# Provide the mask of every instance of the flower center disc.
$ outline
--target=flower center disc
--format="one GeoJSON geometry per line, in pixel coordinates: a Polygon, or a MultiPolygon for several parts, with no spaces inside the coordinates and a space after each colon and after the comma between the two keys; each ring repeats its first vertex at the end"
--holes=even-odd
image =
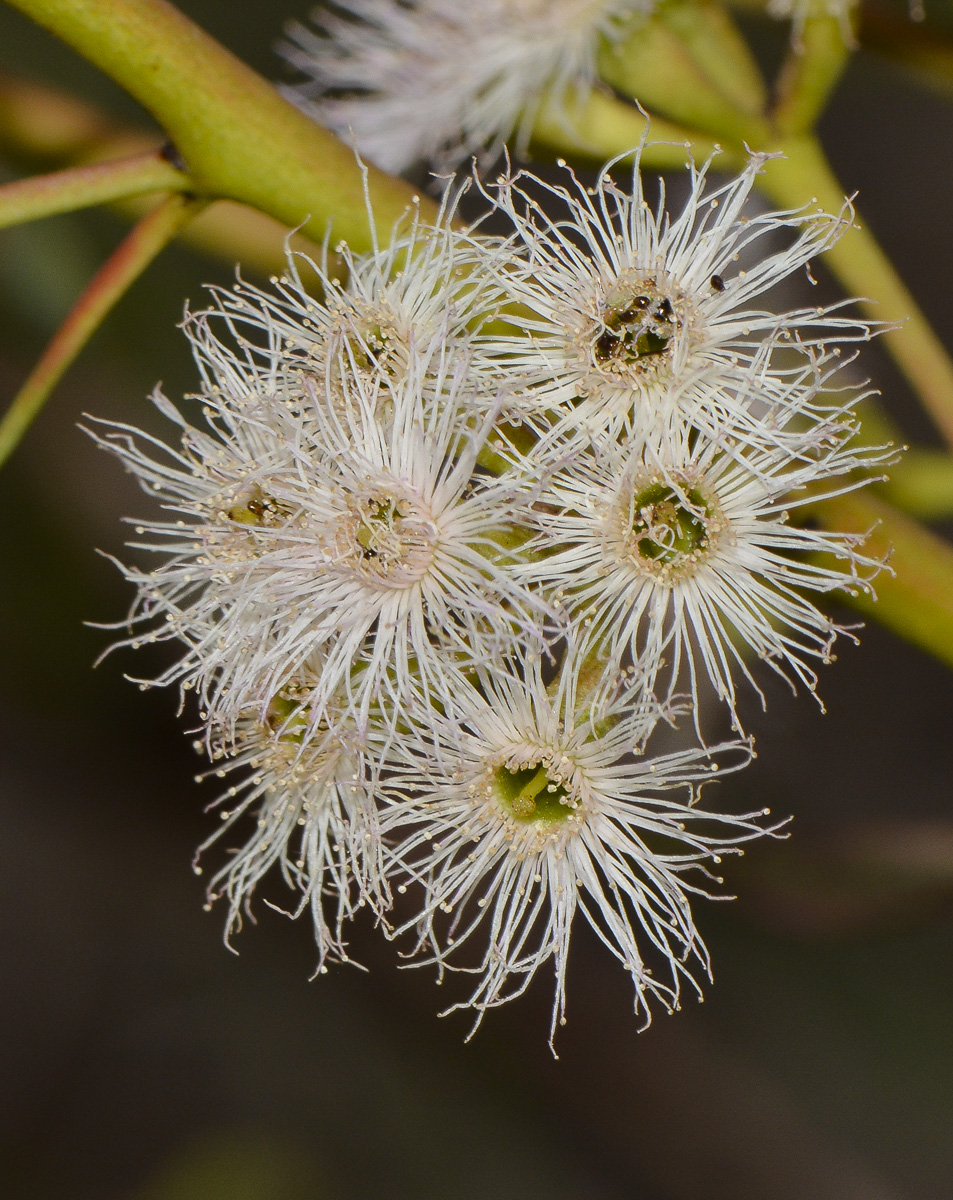
{"type": "Polygon", "coordinates": [[[398,585],[411,583],[423,576],[431,565],[437,542],[437,532],[429,516],[410,499],[381,493],[355,498],[350,507],[348,523],[351,537],[350,557],[355,560],[361,571],[398,585]]]}
{"type": "Polygon", "coordinates": [[[402,335],[398,324],[388,306],[382,302],[354,301],[352,306],[342,311],[337,320],[330,342],[330,349],[337,362],[337,368],[348,375],[353,372],[368,383],[376,378],[393,378],[404,375],[406,364],[406,335],[402,335]]]}
{"type": "Polygon", "coordinates": [[[642,369],[667,352],[671,340],[678,330],[679,320],[671,299],[657,289],[652,280],[641,280],[627,287],[621,283],[606,296],[601,315],[600,330],[593,343],[592,353],[597,367],[610,370],[636,367],[642,369]]]}
{"type": "Polygon", "coordinates": [[[621,515],[622,521],[621,538],[626,550],[626,556],[632,559],[643,569],[663,580],[689,573],[709,556],[721,526],[716,507],[698,488],[687,486],[679,488],[662,480],[637,488],[621,515]]]}
{"type": "Polygon", "coordinates": [[[516,770],[501,765],[494,773],[494,791],[496,798],[509,816],[521,823],[554,822],[565,820],[573,811],[576,806],[569,796],[565,786],[550,774],[550,769],[541,763],[524,769],[516,770]]]}
{"type": "Polygon", "coordinates": [[[302,742],[307,724],[307,716],[301,701],[281,691],[272,699],[266,714],[266,723],[273,733],[283,742],[298,744],[302,742]]]}
{"type": "Polygon", "coordinates": [[[253,485],[237,493],[224,515],[231,521],[241,525],[275,527],[281,525],[288,516],[288,509],[273,497],[264,494],[258,485],[253,485]]]}
{"type": "Polygon", "coordinates": [[[377,323],[367,321],[356,327],[353,333],[346,338],[357,369],[366,375],[370,375],[376,370],[388,375],[393,375],[398,365],[399,355],[399,339],[395,331],[383,322],[377,323]]]}

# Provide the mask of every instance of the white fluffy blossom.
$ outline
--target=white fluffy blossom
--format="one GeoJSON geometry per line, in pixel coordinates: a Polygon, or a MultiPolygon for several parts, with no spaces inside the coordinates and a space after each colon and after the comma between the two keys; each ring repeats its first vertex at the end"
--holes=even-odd
{"type": "Polygon", "coordinates": [[[642,748],[656,717],[638,697],[621,696],[594,720],[584,696],[577,693],[575,667],[565,665],[558,683],[547,690],[537,662],[477,672],[473,685],[461,689],[454,721],[431,714],[432,736],[396,745],[386,790],[401,798],[384,813],[383,828],[400,842],[394,852],[425,893],[421,915],[404,929],[415,926],[425,960],[478,976],[466,1006],[482,1012],[522,993],[540,966],[551,960],[556,980],[552,1027],[564,1020],[566,963],[573,920],[578,910],[628,972],[635,986],[635,1007],[650,1021],[650,999],[676,1009],[684,982],[699,990],[692,968],[708,973],[708,956],[693,922],[689,898],[717,882],[704,866],[764,831],[756,823],[764,812],[730,816],[700,808],[700,785],[720,768],[735,769],[747,762],[751,749],[744,741],[650,758],[642,748]],[[471,939],[485,946],[475,957],[466,951],[471,939]]]}
{"type": "Polygon", "coordinates": [[[760,658],[790,682],[799,681],[813,692],[817,681],[809,660],[829,661],[839,627],[804,592],[866,589],[881,564],[861,554],[863,535],[834,533],[797,522],[800,507],[860,485],[849,473],[876,464],[883,454],[850,445],[854,427],[846,408],[817,423],[799,422],[804,412],[785,408],[775,419],[780,428],[758,441],[727,426],[715,437],[687,424],[620,443],[605,437],[586,452],[563,458],[541,491],[535,521],[539,531],[530,547],[538,556],[520,571],[543,587],[554,604],[565,606],[585,645],[607,657],[610,675],[632,665],[664,697],[683,684],[686,670],[698,720],[699,679],[706,678],[737,721],[735,678],[745,677],[757,688],[750,664],[760,658]]]}
{"type": "Polygon", "coordinates": [[[191,336],[230,368],[202,398],[208,431],[189,424],[160,393],[154,402],[182,430],[180,452],[122,427],[104,440],[175,516],[140,528],[154,538],[137,546],[162,557],[155,569],[124,568],[140,592],[130,642],[179,638],[188,652],[158,682],[180,679],[198,687],[205,709],[221,720],[257,702],[262,713],[288,678],[317,651],[325,661],[310,697],[310,720],[317,721],[342,685],[362,716],[381,692],[397,704],[413,686],[442,695],[446,671],[540,637],[540,606],[512,574],[512,527],[522,505],[519,472],[475,475],[476,460],[495,422],[499,403],[470,386],[466,353],[441,334],[425,352],[416,352],[402,376],[352,371],[331,400],[307,376],[298,381],[304,393],[289,403],[213,339],[206,320],[200,317],[191,336]]]}
{"type": "Polygon", "coordinates": [[[423,159],[451,166],[486,148],[494,156],[513,135],[525,146],[537,111],[549,95],[561,105],[571,87],[576,95],[591,86],[598,39],[615,35],[626,15],[651,10],[652,0],[398,0],[338,0],[334,7],[314,12],[315,32],[295,21],[287,29],[289,40],[281,49],[286,59],[309,78],[285,93],[307,113],[353,143],[361,154],[384,169],[397,174],[423,159]]]}
{"type": "Polygon", "coordinates": [[[252,900],[262,879],[277,871],[289,889],[299,897],[293,916],[310,910],[318,952],[318,972],[326,970],[326,959],[348,961],[342,925],[367,903],[379,916],[390,904],[375,802],[375,782],[385,741],[371,720],[358,723],[348,714],[346,704],[325,715],[317,728],[309,728],[308,699],[321,672],[320,657],[310,662],[274,696],[263,719],[257,706],[240,717],[234,730],[213,727],[196,749],[209,748],[215,766],[208,775],[235,780],[213,806],[224,824],[200,848],[197,859],[226,842],[229,858],[208,884],[208,907],[223,897],[227,903],[226,940],[252,912],[252,900]],[[251,832],[243,846],[228,845],[250,827],[251,832]]]}
{"type": "MultiPolygon", "coordinates": [[[[316,395],[331,402],[340,395],[342,377],[360,376],[370,382],[381,373],[392,383],[406,376],[412,360],[441,340],[449,343],[468,335],[494,316],[499,300],[489,280],[476,290],[460,268],[469,234],[454,229],[455,201],[446,199],[433,225],[423,224],[416,206],[383,247],[376,244],[372,252],[356,256],[344,242],[336,245],[332,256],[326,247],[319,262],[301,254],[289,255],[286,271],[267,290],[240,281],[231,288],[211,287],[212,305],[186,324],[206,393],[224,387],[240,394],[251,383],[307,410],[316,395]]],[[[373,215],[368,206],[369,225],[375,230],[373,215]]]]}
{"type": "Polygon", "coordinates": [[[620,161],[611,162],[588,189],[571,173],[568,187],[545,184],[524,174],[499,180],[494,200],[513,225],[516,255],[487,257],[485,270],[495,275],[512,304],[521,306],[519,336],[494,335],[484,339],[486,351],[518,390],[526,413],[542,412],[562,433],[588,436],[603,429],[645,431],[686,420],[713,431],[725,420],[760,427],[763,416],[786,399],[788,377],[803,370],[805,353],[823,359],[826,343],[869,339],[869,325],[834,308],[817,307],[773,313],[768,294],[836,240],[849,225],[850,214],[772,212],[749,215],[745,206],[767,156],[755,155],[738,178],[712,188],[707,164],[689,170],[690,193],[677,215],[667,211],[664,190],[654,209],[645,198],[637,151],[624,189],[611,176],[620,161]],[[541,204],[550,197],[555,215],[541,204]]]}

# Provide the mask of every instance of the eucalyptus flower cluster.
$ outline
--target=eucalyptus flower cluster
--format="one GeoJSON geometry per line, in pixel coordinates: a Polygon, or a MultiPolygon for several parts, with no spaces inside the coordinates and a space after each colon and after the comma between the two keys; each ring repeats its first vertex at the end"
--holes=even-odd
{"type": "Polygon", "coordinates": [[[171,642],[178,652],[153,683],[179,685],[200,720],[197,743],[222,791],[212,805],[221,821],[200,852],[214,859],[207,899],[226,903],[228,935],[242,923],[265,876],[278,875],[314,923],[320,968],[347,957],[346,923],[363,907],[419,961],[470,976],[474,1017],[522,992],[545,963],[555,974],[553,1026],[564,1019],[567,952],[573,920],[580,913],[629,974],[646,1024],[653,1000],[671,1011],[710,969],[689,901],[718,891],[717,863],[772,827],[766,812],[725,813],[709,807],[702,787],[753,758],[738,706],[743,689],[758,689],[762,663],[810,693],[840,631],[818,603],[819,593],[867,587],[879,564],[864,555],[857,536],[818,528],[801,514],[819,499],[860,486],[885,453],[859,445],[844,349],[869,338],[871,329],[841,306],[772,311],[773,291],[841,235],[851,214],[747,212],[760,156],[735,180],[713,186],[703,165],[690,170],[688,199],[676,213],[644,196],[637,152],[584,187],[568,170],[564,186],[508,175],[485,195],[509,233],[491,238],[456,225],[450,204],[432,229],[412,217],[387,247],[356,257],[344,245],[315,264],[321,296],[306,288],[295,259],[271,288],[213,289],[211,304],[184,321],[202,380],[190,415],[157,392],[153,400],[175,429],[172,443],[117,425],[99,435],[164,509],[137,526],[136,561],[122,569],[138,591],[121,643],[171,642]]]}

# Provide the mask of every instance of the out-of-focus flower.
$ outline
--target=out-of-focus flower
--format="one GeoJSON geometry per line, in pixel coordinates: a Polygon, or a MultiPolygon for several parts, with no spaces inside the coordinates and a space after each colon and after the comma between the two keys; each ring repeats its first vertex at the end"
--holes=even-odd
{"type": "Polygon", "coordinates": [[[513,135],[523,147],[542,103],[570,104],[593,84],[595,51],[600,38],[614,36],[626,16],[651,10],[654,0],[410,0],[338,0],[332,8],[316,10],[313,19],[317,32],[295,21],[288,26],[282,55],[308,79],[284,91],[307,113],[353,143],[362,155],[384,169],[398,174],[419,161],[433,161],[446,168],[484,150],[493,158],[513,135]]]}

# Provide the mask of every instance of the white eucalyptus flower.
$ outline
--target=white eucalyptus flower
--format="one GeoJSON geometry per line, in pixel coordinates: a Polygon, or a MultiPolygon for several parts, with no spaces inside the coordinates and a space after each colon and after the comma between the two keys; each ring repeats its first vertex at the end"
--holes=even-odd
{"type": "Polygon", "coordinates": [[[692,749],[651,759],[642,753],[657,714],[642,697],[620,696],[594,722],[571,659],[555,685],[547,689],[537,662],[476,672],[474,684],[460,683],[454,720],[430,713],[431,737],[396,744],[386,787],[395,802],[382,814],[382,829],[398,841],[394,853],[425,893],[421,915],[398,932],[417,928],[419,951],[442,968],[475,973],[478,981],[464,1007],[476,1009],[476,1029],[485,1010],[522,994],[541,965],[552,960],[555,978],[552,1030],[564,1021],[566,966],[572,923],[578,909],[633,978],[636,1010],[648,1025],[652,998],[674,1010],[686,981],[697,991],[693,967],[708,975],[708,956],[691,917],[689,895],[707,895],[715,879],[704,866],[764,831],[756,823],[764,814],[723,815],[699,808],[700,785],[719,769],[737,770],[751,758],[750,744],[737,741],[705,751],[692,749]],[[485,940],[485,949],[473,956],[468,943],[485,940]]]}
{"type": "Polygon", "coordinates": [[[664,190],[654,210],[645,198],[637,150],[627,188],[618,187],[610,173],[621,161],[610,162],[591,189],[571,175],[568,187],[549,185],[525,173],[498,181],[494,203],[514,226],[516,254],[487,256],[485,266],[521,313],[519,336],[494,335],[482,338],[483,350],[507,375],[528,413],[544,412],[562,434],[589,436],[604,429],[649,432],[686,419],[714,431],[727,419],[736,427],[759,427],[763,416],[789,397],[788,379],[829,354],[828,343],[869,340],[870,326],[841,312],[842,305],[773,313],[768,306],[770,291],[834,242],[850,224],[850,208],[838,216],[798,211],[747,215],[746,202],[768,155],[755,155],[738,178],[714,188],[708,184],[709,162],[690,169],[690,193],[678,215],[667,212],[664,190]],[[553,200],[553,216],[533,193],[553,200]]]}
{"type": "Polygon", "coordinates": [[[313,660],[274,696],[263,719],[256,706],[238,719],[234,731],[213,726],[195,748],[208,748],[215,765],[208,777],[240,776],[212,806],[224,823],[201,847],[196,857],[196,870],[201,873],[198,858],[251,827],[252,831],[244,845],[228,847],[229,861],[214,874],[208,886],[208,907],[223,897],[227,904],[226,943],[252,913],[252,900],[260,882],[276,870],[298,900],[293,917],[310,910],[318,951],[318,972],[326,971],[326,961],[348,961],[342,925],[367,903],[379,917],[390,905],[375,803],[375,781],[385,742],[371,720],[360,724],[349,716],[345,702],[314,726],[306,709],[321,667],[320,658],[313,660]]]}
{"type": "MultiPolygon", "coordinates": [[[[394,382],[407,374],[413,357],[427,351],[441,335],[447,342],[466,335],[494,316],[500,298],[488,278],[477,289],[460,264],[471,257],[469,232],[452,228],[459,189],[452,198],[446,196],[434,225],[422,224],[416,207],[383,248],[376,244],[372,252],[356,256],[345,243],[339,243],[332,258],[327,249],[317,262],[300,253],[289,255],[286,271],[268,291],[240,281],[232,288],[211,287],[213,306],[196,314],[186,327],[208,392],[238,372],[238,389],[248,374],[290,402],[307,406],[315,391],[331,400],[340,394],[342,376],[361,375],[370,381],[379,372],[394,382]]],[[[373,214],[368,203],[369,223],[374,230],[373,214]]]]}
{"type": "MultiPolygon", "coordinates": [[[[154,402],[181,429],[181,451],[117,425],[100,443],[115,452],[170,512],[170,518],[137,527],[151,539],[132,545],[161,557],[156,568],[122,567],[140,594],[127,624],[135,630],[121,645],[176,638],[186,643],[186,654],[155,682],[197,685],[205,712],[226,723],[257,702],[262,718],[287,679],[317,652],[324,664],[309,701],[310,720],[318,722],[342,685],[362,716],[381,691],[397,705],[412,687],[442,694],[444,677],[456,664],[477,661],[542,638],[543,607],[515,577],[511,566],[519,554],[513,525],[526,503],[517,469],[498,476],[474,470],[501,405],[471,386],[465,349],[446,343],[445,330],[394,379],[385,372],[342,376],[340,396],[329,404],[318,381],[298,380],[311,403],[286,402],[271,375],[262,377],[220,343],[215,354],[227,363],[202,397],[206,428],[194,427],[158,392],[154,402]]],[[[200,316],[194,338],[209,346],[208,321],[200,316]]]]}
{"type": "Polygon", "coordinates": [[[333,6],[314,11],[315,32],[295,21],[287,27],[288,41],[280,47],[285,59],[309,78],[286,91],[288,97],[319,122],[352,141],[360,153],[383,169],[398,174],[417,162],[430,160],[449,167],[485,150],[494,158],[514,134],[519,148],[525,148],[535,116],[548,97],[564,106],[570,89],[584,95],[595,77],[595,54],[600,38],[615,36],[624,17],[652,9],[651,0],[401,0],[337,0],[333,6]]]}
{"type": "MultiPolygon", "coordinates": [[[[782,427],[756,442],[745,429],[737,436],[729,426],[714,436],[687,424],[621,443],[610,438],[559,462],[538,496],[537,535],[528,547],[537,555],[519,571],[568,613],[586,648],[607,655],[611,673],[635,664],[650,686],[670,696],[687,671],[698,722],[699,679],[707,676],[718,697],[728,703],[737,724],[735,677],[745,677],[760,694],[751,669],[752,660],[762,659],[793,685],[798,680],[813,693],[817,680],[809,660],[829,661],[839,627],[802,592],[870,591],[870,581],[882,564],[860,553],[863,535],[829,532],[797,521],[799,508],[863,485],[849,475],[884,461],[884,451],[850,446],[855,427],[847,404],[822,421],[808,422],[795,407],[784,408],[782,427]]],[[[800,384],[794,383],[804,409],[810,405],[800,384]]]]}

